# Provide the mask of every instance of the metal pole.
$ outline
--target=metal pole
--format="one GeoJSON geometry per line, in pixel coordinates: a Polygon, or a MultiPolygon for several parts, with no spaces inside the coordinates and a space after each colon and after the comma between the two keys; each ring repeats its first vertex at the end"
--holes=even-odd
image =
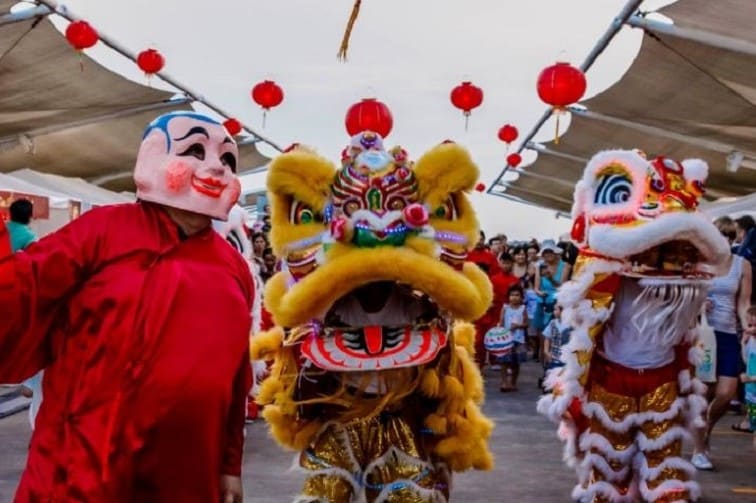
{"type": "Polygon", "coordinates": [[[542,145],[532,142],[528,142],[526,148],[533,150],[537,152],[569,160],[579,163],[583,164],[587,163],[589,159],[582,157],[558,151],[542,145]]]}
{"type": "Polygon", "coordinates": [[[0,26],[21,22],[27,21],[29,20],[46,16],[53,12],[49,7],[42,5],[40,6],[32,7],[13,13],[9,12],[0,16],[0,26]]]}
{"type": "MultiPolygon", "coordinates": [[[[612,21],[610,25],[580,66],[580,68],[583,72],[587,72],[597,58],[605,49],[626,22],[639,7],[643,0],[628,0],[624,7],[612,21]]],[[[520,154],[525,147],[534,137],[540,129],[553,113],[553,107],[549,107],[544,113],[530,132],[525,136],[517,150],[520,154]]],[[[511,166],[507,165],[501,172],[486,192],[490,194],[492,190],[500,181],[503,176],[511,166]]]]}
{"type": "Polygon", "coordinates": [[[633,15],[625,22],[630,26],[653,32],[658,34],[667,35],[696,42],[713,47],[741,53],[753,56],[756,56],[756,44],[748,41],[693,28],[685,28],[673,24],[660,22],[636,15],[633,15]]]}
{"type": "MultiPolygon", "coordinates": [[[[216,113],[224,117],[231,117],[233,116],[216,105],[208,101],[200,94],[177,81],[164,72],[160,72],[155,74],[165,82],[180,90],[190,98],[203,104],[216,113]]],[[[102,43],[129,59],[135,62],[137,55],[121,45],[114,40],[100,33],[98,38],[102,43]]],[[[38,0],[40,4],[43,4],[55,11],[55,13],[71,21],[80,19],[71,13],[65,6],[59,5],[57,1],[53,0],[38,0]]],[[[271,140],[263,136],[244,124],[243,129],[280,152],[283,149],[271,140]]]]}

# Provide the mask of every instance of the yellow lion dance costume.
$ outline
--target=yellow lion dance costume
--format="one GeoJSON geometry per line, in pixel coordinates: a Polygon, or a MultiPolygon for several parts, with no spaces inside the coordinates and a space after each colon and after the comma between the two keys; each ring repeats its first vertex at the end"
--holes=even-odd
{"type": "Polygon", "coordinates": [[[577,470],[579,482],[571,496],[581,502],[684,502],[697,500],[701,492],[693,477],[695,469],[682,455],[682,443],[692,426],[702,426],[701,414],[705,410],[704,385],[690,373],[697,359],[696,332],[691,329],[706,297],[707,280],[713,276],[729,254],[728,245],[712,224],[697,209],[709,167],[701,160],[687,160],[680,163],[668,158],[647,159],[639,151],[602,151],[589,162],[575,190],[573,238],[581,248],[573,279],[559,290],[558,301],[564,307],[563,318],[573,329],[569,343],[561,350],[565,366],[550,373],[545,386],[554,390],[539,401],[539,411],[561,423],[559,434],[566,441],[565,460],[577,470]]]}
{"type": "Polygon", "coordinates": [[[265,304],[278,326],[251,339],[253,357],[273,360],[271,375],[262,385],[258,399],[273,436],[282,446],[299,451],[298,463],[308,476],[296,502],[446,502],[450,494],[450,471],[491,468],[494,462],[486,444],[494,425],[480,411],[483,395],[481,375],[472,360],[474,328],[464,321],[475,320],[488,309],[493,295],[486,275],[465,257],[477,239],[478,223],[465,193],[475,184],[479,172],[464,149],[450,142],[437,146],[412,164],[403,149],[384,150],[381,136],[366,131],[354,137],[342,154],[342,169],[308,149],[296,147],[272,161],[267,182],[272,214],[271,244],[285,265],[266,285],[265,304]]]}

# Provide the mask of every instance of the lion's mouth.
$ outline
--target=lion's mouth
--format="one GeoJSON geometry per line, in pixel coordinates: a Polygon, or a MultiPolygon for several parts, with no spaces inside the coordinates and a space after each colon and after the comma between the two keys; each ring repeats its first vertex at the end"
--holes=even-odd
{"type": "Polygon", "coordinates": [[[628,275],[642,277],[671,277],[695,279],[709,279],[713,275],[702,270],[703,256],[700,250],[692,243],[686,240],[672,240],[652,247],[629,258],[632,269],[628,275]]]}
{"type": "Polygon", "coordinates": [[[377,281],[357,288],[335,302],[324,318],[323,325],[317,333],[303,342],[303,353],[318,366],[327,370],[344,371],[379,370],[420,365],[431,361],[446,344],[448,326],[438,307],[427,294],[414,290],[410,286],[388,281],[377,281]]]}

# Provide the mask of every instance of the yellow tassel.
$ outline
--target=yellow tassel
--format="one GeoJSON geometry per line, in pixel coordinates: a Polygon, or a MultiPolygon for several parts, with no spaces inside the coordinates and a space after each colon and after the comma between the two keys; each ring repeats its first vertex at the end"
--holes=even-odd
{"type": "Polygon", "coordinates": [[[257,334],[252,337],[250,343],[250,355],[252,360],[270,360],[274,357],[276,352],[282,347],[284,334],[282,327],[275,327],[268,331],[264,331],[257,334]]]}
{"type": "Polygon", "coordinates": [[[440,396],[440,387],[441,385],[438,373],[435,369],[426,369],[423,373],[420,388],[422,393],[431,398],[436,398],[440,396]]]}
{"type": "Polygon", "coordinates": [[[346,61],[349,41],[354,24],[358,16],[361,4],[361,0],[355,0],[355,2],[349,19],[347,25],[340,47],[337,57],[341,61],[346,61]]]}

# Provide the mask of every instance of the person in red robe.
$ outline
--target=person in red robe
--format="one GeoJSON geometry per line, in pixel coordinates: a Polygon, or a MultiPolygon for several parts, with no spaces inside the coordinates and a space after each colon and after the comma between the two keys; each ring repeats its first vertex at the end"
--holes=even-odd
{"type": "Polygon", "coordinates": [[[44,397],[30,444],[27,464],[15,496],[15,502],[242,502],[241,468],[246,401],[251,382],[248,346],[254,285],[246,261],[211,228],[211,218],[225,219],[241,190],[235,171],[239,151],[221,124],[200,114],[178,112],[161,116],[149,125],[137,158],[135,175],[138,203],[95,208],[22,252],[10,254],[6,227],[0,226],[0,382],[19,382],[44,368],[44,397]]]}

